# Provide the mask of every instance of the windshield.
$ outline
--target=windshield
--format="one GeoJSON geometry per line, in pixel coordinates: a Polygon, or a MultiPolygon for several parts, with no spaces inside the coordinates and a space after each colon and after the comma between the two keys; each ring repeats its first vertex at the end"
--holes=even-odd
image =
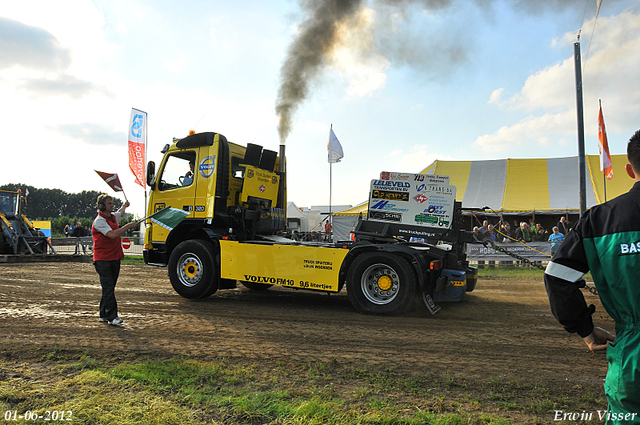
{"type": "Polygon", "coordinates": [[[7,215],[13,215],[17,214],[18,197],[18,193],[0,192],[0,213],[7,215]]]}

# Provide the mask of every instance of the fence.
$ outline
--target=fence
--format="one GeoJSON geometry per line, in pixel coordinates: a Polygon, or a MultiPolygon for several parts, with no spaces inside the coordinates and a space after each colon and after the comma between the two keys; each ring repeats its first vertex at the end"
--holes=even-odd
{"type": "MultiPolygon", "coordinates": [[[[518,242],[510,242],[508,243],[494,243],[497,247],[501,248],[525,258],[532,262],[547,262],[551,260],[551,246],[550,242],[529,242],[526,246],[518,242]]],[[[513,257],[489,247],[479,244],[467,244],[467,256],[469,261],[474,263],[483,264],[487,263],[492,264],[507,265],[518,264],[521,262],[513,257]]]]}
{"type": "MultiPolygon", "coordinates": [[[[57,254],[78,255],[93,255],[93,242],[92,237],[83,237],[51,238],[51,243],[57,254]]],[[[121,238],[125,255],[142,255],[143,249],[143,245],[139,243],[138,238],[121,238]]]]}

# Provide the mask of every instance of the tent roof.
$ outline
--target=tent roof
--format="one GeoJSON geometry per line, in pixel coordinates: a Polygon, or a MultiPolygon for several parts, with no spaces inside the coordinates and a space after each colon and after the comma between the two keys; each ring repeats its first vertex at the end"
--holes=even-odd
{"type": "MultiPolygon", "coordinates": [[[[478,161],[446,161],[436,160],[420,173],[424,174],[449,175],[451,184],[457,187],[456,199],[462,202],[464,208],[481,208],[487,206],[491,209],[508,213],[543,212],[580,212],[579,162],[577,157],[526,159],[509,159],[478,161]]],[[[605,201],[603,175],[599,168],[599,155],[587,155],[587,188],[586,199],[588,208],[605,201]]],[[[611,155],[614,177],[606,183],[606,199],[611,199],[631,189],[634,181],[628,177],[625,168],[627,161],[626,155],[611,155]]]]}
{"type": "Polygon", "coordinates": [[[287,207],[287,217],[290,218],[304,219],[305,217],[304,215],[296,205],[294,202],[288,202],[287,207]]]}
{"type": "Polygon", "coordinates": [[[365,215],[367,214],[368,206],[368,202],[366,201],[362,203],[346,210],[341,211],[333,214],[335,216],[352,215],[356,215],[361,214],[365,215]]]}

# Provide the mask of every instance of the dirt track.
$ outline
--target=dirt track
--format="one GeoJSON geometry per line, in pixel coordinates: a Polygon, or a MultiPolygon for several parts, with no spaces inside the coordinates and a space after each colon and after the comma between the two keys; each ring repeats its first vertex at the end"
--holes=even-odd
{"type": "MultiPolygon", "coordinates": [[[[35,358],[56,347],[89,352],[95,357],[120,357],[181,355],[205,359],[216,356],[280,359],[336,360],[342,364],[392,367],[397,370],[446,373],[455,377],[462,377],[470,384],[494,378],[512,377],[533,383],[542,381],[579,396],[582,387],[600,391],[606,372],[605,355],[592,355],[579,337],[566,333],[551,317],[543,284],[539,281],[479,280],[477,289],[461,303],[445,304],[437,315],[431,316],[424,306],[400,317],[368,316],[359,314],[351,307],[344,292],[334,295],[275,288],[260,293],[243,288],[220,291],[206,300],[192,301],[181,298],[172,289],[164,269],[147,266],[123,266],[116,293],[124,326],[118,328],[99,323],[97,312],[100,290],[96,273],[90,263],[0,265],[0,353],[5,359],[24,360],[35,358]]],[[[595,318],[599,326],[613,330],[613,323],[603,310],[595,296],[585,291],[587,301],[598,306],[595,318]]]]}

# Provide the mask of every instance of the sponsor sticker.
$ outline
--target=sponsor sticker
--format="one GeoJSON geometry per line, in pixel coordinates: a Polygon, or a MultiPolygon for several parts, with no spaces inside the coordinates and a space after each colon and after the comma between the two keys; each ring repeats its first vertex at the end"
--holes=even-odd
{"type": "Polygon", "coordinates": [[[402,220],[402,214],[400,213],[381,212],[371,211],[369,215],[370,218],[378,220],[384,220],[388,221],[401,222],[402,220]]]}
{"type": "Polygon", "coordinates": [[[409,193],[405,192],[400,192],[380,190],[374,190],[372,193],[372,198],[377,199],[393,200],[402,201],[409,201],[409,193]]]}
{"type": "Polygon", "coordinates": [[[418,203],[422,203],[421,204],[427,201],[428,201],[429,197],[424,195],[425,194],[420,194],[412,199],[416,200],[418,203]]]}

